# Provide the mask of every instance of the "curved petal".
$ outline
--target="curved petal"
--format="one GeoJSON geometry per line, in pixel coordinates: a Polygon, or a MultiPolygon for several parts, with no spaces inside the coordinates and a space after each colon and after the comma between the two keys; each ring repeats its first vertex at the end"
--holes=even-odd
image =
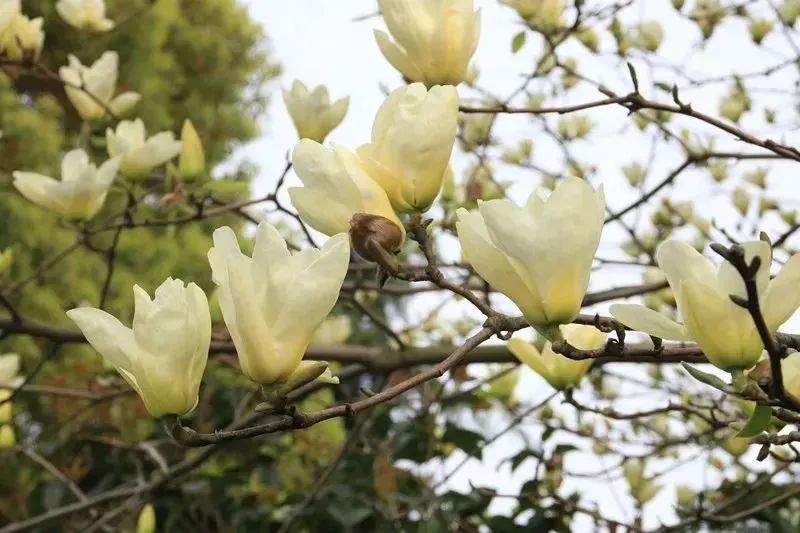
{"type": "Polygon", "coordinates": [[[141,391],[133,373],[132,359],[140,356],[139,350],[131,329],[125,326],[116,318],[98,308],[74,308],[65,313],[77,325],[91,346],[113,365],[137,392],[141,395],[141,391]]]}
{"type": "Polygon", "coordinates": [[[12,173],[14,178],[13,185],[25,198],[42,207],[55,210],[62,215],[61,203],[60,199],[55,196],[53,192],[54,188],[58,185],[58,181],[44,175],[28,172],[16,171],[12,173]]]}
{"type": "Polygon", "coordinates": [[[18,353],[8,353],[6,354],[0,355],[0,384],[5,385],[10,385],[18,375],[20,366],[18,353]]]}
{"type": "Polygon", "coordinates": [[[763,352],[763,346],[753,324],[745,310],[738,308],[726,297],[721,296],[718,292],[695,279],[688,279],[683,281],[677,293],[679,309],[685,323],[687,331],[703,351],[711,363],[723,369],[748,368],[755,364],[763,352]]]}
{"type": "Polygon", "coordinates": [[[462,208],[457,211],[458,220],[456,224],[457,232],[461,246],[463,259],[470,264],[480,276],[496,289],[511,299],[523,312],[528,319],[536,323],[544,320],[544,316],[539,295],[531,290],[508,260],[504,254],[497,249],[491,241],[482,217],[478,212],[470,212],[462,208]]]}
{"type": "Polygon", "coordinates": [[[409,57],[401,47],[394,43],[386,33],[380,30],[374,30],[375,39],[380,51],[388,62],[407,79],[414,81],[421,81],[425,78],[421,71],[417,66],[409,57]]]}
{"type": "Polygon", "coordinates": [[[75,149],[66,153],[62,160],[61,171],[61,177],[62,181],[76,181],[82,178],[91,165],[89,158],[85,151],[81,149],[75,149]]]}
{"type": "Polygon", "coordinates": [[[696,250],[687,243],[676,240],[667,240],[659,246],[656,252],[656,258],[659,266],[664,273],[671,288],[676,292],[682,280],[691,279],[696,280],[711,287],[716,287],[716,273],[710,261],[704,257],[696,250]]]}
{"type": "Polygon", "coordinates": [[[770,330],[774,332],[791,317],[800,305],[800,258],[800,254],[795,254],[788,260],[775,278],[769,283],[762,300],[762,307],[765,319],[770,330]]]}
{"type": "Polygon", "coordinates": [[[689,336],[685,327],[679,324],[662,314],[641,305],[633,304],[615,304],[610,307],[610,314],[617,320],[626,326],[636,331],[641,331],[653,336],[667,340],[684,341],[688,341],[692,340],[689,336]]]}
{"type": "Polygon", "coordinates": [[[519,338],[515,337],[507,341],[507,346],[513,355],[521,362],[525,364],[537,373],[549,381],[551,376],[549,370],[546,366],[538,349],[530,343],[519,338]]]}

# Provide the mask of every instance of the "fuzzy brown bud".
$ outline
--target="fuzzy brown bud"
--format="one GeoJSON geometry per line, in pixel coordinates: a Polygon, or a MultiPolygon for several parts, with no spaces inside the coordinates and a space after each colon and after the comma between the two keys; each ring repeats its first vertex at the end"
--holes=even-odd
{"type": "Polygon", "coordinates": [[[364,259],[375,262],[386,267],[396,263],[393,254],[400,249],[405,237],[403,229],[387,218],[377,215],[362,213],[355,213],[351,219],[349,233],[354,251],[364,259]]]}

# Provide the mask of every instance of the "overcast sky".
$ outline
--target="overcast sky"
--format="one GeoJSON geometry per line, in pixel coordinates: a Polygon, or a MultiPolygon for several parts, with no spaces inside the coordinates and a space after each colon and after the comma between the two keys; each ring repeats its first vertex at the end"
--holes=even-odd
{"type": "MultiPolygon", "coordinates": [[[[297,138],[277,89],[288,87],[296,78],[310,86],[326,84],[333,98],[350,96],[350,110],[343,123],[328,139],[352,147],[367,141],[374,113],[385,97],[381,85],[392,90],[402,83],[399,76],[383,58],[373,40],[372,29],[383,25],[376,16],[355,23],[352,19],[376,12],[375,0],[248,0],[252,15],[263,23],[275,58],[283,65],[284,74],[277,82],[268,117],[262,124],[263,136],[243,149],[235,157],[255,160],[261,169],[255,188],[260,193],[270,190],[297,138]]],[[[760,49],[748,42],[744,21],[725,23],[705,46],[697,47],[698,29],[677,16],[667,0],[645,0],[624,14],[627,21],[655,19],[663,23],[667,37],[660,50],[665,63],[675,65],[697,78],[755,71],[786,56],[786,41],[775,31],[760,49]]],[[[538,51],[534,40],[515,56],[510,54],[510,38],[521,29],[514,11],[493,0],[475,0],[482,11],[482,36],[474,63],[479,67],[481,86],[501,95],[508,92],[532,66],[538,51]]],[[[646,162],[649,147],[636,143],[624,110],[606,107],[590,114],[598,125],[596,134],[581,146],[581,154],[599,167],[595,182],[613,186],[613,194],[608,195],[611,207],[625,205],[634,198],[633,191],[620,186],[620,167],[633,161],[646,162]]],[[[514,476],[505,477],[507,465],[498,470],[498,461],[511,455],[522,440],[513,433],[494,445],[483,464],[473,464],[453,479],[452,486],[467,489],[470,483],[487,484],[503,472],[502,490],[514,491],[531,476],[532,465],[522,466],[514,476]]],[[[693,200],[706,216],[724,222],[734,218],[725,193],[734,185],[717,185],[700,170],[683,174],[671,195],[676,200],[693,200]]],[[[661,519],[671,519],[675,483],[687,483],[698,488],[717,477],[702,458],[659,480],[667,486],[649,508],[644,524],[654,526],[661,519]]],[[[579,489],[599,503],[604,515],[628,521],[632,520],[631,505],[624,482],[600,478],[569,483],[565,489],[579,489]]],[[[528,116],[504,116],[498,121],[497,134],[504,139],[533,138],[537,146],[537,162],[546,167],[558,168],[557,150],[552,148],[552,164],[548,164],[548,143],[535,137],[528,116]]],[[[579,63],[580,70],[622,94],[632,89],[626,69],[610,58],[579,63]]],[[[703,89],[684,89],[684,100],[714,114],[717,98],[729,88],[719,83],[703,89]]],[[[799,203],[800,194],[790,182],[796,178],[791,167],[776,165],[770,177],[771,183],[789,202],[799,203]]],[[[544,382],[526,370],[518,391],[525,402],[540,399],[552,392],[544,382]]],[[[510,195],[520,202],[537,184],[518,170],[504,169],[503,178],[516,181],[510,195]]],[[[592,280],[594,289],[635,282],[629,270],[618,269],[592,280]]],[[[683,159],[677,150],[664,150],[656,154],[656,182],[683,159]]],[[[654,81],[673,82],[669,69],[652,68],[635,62],[644,89],[654,81]]],[[[607,227],[600,253],[610,254],[623,239],[618,229],[607,227]]],[[[587,454],[578,464],[587,471],[602,470],[612,461],[587,454]]],[[[743,121],[744,128],[759,135],[772,134],[754,112],[743,121]]],[[[778,109],[779,125],[794,102],[776,93],[769,103],[778,109]]],[[[568,101],[579,102],[599,98],[595,89],[587,86],[572,92],[568,101]]],[[[474,421],[485,428],[499,428],[502,422],[497,418],[474,421]]],[[[789,73],[776,75],[769,84],[790,84],[789,73]]],[[[775,137],[790,139],[797,136],[793,126],[775,137]]],[[[458,170],[468,163],[458,155],[454,163],[458,170]]],[[[726,146],[733,149],[742,147],[731,139],[726,146]]],[[[741,170],[757,167],[756,163],[739,165],[741,170]]],[[[498,508],[509,508],[511,501],[500,502],[498,508]]],[[[470,95],[462,86],[461,96],[470,95]]],[[[298,183],[292,175],[289,185],[298,183]]],[[[577,47],[576,58],[583,52],[577,47]]]]}

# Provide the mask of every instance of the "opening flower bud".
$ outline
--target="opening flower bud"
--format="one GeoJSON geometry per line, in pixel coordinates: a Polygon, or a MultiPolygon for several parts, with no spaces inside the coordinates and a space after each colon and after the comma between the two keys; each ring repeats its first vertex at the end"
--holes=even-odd
{"type": "Polygon", "coordinates": [[[363,258],[377,263],[388,268],[397,265],[393,254],[401,248],[403,241],[403,231],[397,224],[382,216],[363,213],[355,213],[351,219],[349,232],[353,249],[363,258]]]}

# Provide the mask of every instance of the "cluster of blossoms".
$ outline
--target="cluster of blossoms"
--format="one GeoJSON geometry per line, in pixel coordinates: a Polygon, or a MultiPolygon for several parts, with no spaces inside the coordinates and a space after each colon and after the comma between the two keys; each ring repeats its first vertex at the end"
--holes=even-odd
{"type": "MultiPolygon", "coordinates": [[[[243,254],[232,228],[217,228],[208,257],[225,324],[237,351],[242,372],[272,397],[315,379],[336,382],[325,362],[302,361],[313,334],[334,307],[350,262],[351,248],[365,259],[386,265],[405,242],[404,216],[419,217],[433,205],[447,176],[458,127],[459,96],[455,86],[464,81],[479,39],[480,17],[471,0],[380,0],[383,16],[391,36],[379,30],[375,35],[380,50],[409,83],[390,93],[375,115],[370,141],[356,148],[321,144],[347,113],[348,98],[332,102],[325,86],[310,91],[298,81],[282,95],[300,138],[291,159],[302,186],[288,189],[293,204],[305,224],[330,237],[323,247],[291,253],[277,229],[264,221],[257,228],[252,256],[243,254]]],[[[565,342],[580,350],[602,349],[606,335],[594,327],[573,324],[582,306],[604,223],[604,191],[577,177],[565,177],[551,190],[536,190],[522,207],[507,199],[479,201],[476,211],[458,210],[456,227],[464,260],[489,284],[510,299],[545,340],[541,349],[516,337],[509,342],[509,350],[558,389],[576,386],[591,366],[589,361],[574,361],[554,351],[554,342],[565,342]]],[[[212,337],[207,297],[197,285],[169,277],[151,296],[135,285],[135,312],[131,328],[101,309],[79,308],[67,311],[91,345],[109,361],[141,397],[152,416],[185,415],[195,407],[212,337]]],[[[622,324],[664,339],[696,341],[713,364],[727,370],[753,367],[765,348],[748,312],[731,301],[730,295],[745,297],[744,281],[732,265],[724,261],[717,270],[688,244],[669,240],[658,249],[658,264],[674,293],[683,325],[644,306],[614,305],[611,312],[622,324]]],[[[191,123],[186,122],[179,142],[170,131],[148,136],[142,120],[124,120],[106,130],[107,161],[97,168],[82,149],[65,154],[60,181],[31,172],[14,172],[15,186],[25,197],[59,215],[74,219],[90,219],[100,210],[118,172],[128,179],[141,179],[180,154],[179,174],[187,177],[204,171],[203,147],[191,123]]],[[[140,98],[133,92],[116,93],[118,57],[108,51],[88,68],[73,56],[59,74],[79,115],[88,122],[112,119],[129,111],[140,98]]],[[[800,293],[786,289],[800,278],[800,259],[793,257],[774,280],[770,281],[771,248],[766,242],[745,243],[746,258],[759,257],[758,290],[771,334],[800,306],[800,293]]],[[[112,28],[99,1],[60,1],[59,13],[73,26],[98,32],[112,28]]],[[[530,19],[544,16],[537,7],[530,19]]]]}

